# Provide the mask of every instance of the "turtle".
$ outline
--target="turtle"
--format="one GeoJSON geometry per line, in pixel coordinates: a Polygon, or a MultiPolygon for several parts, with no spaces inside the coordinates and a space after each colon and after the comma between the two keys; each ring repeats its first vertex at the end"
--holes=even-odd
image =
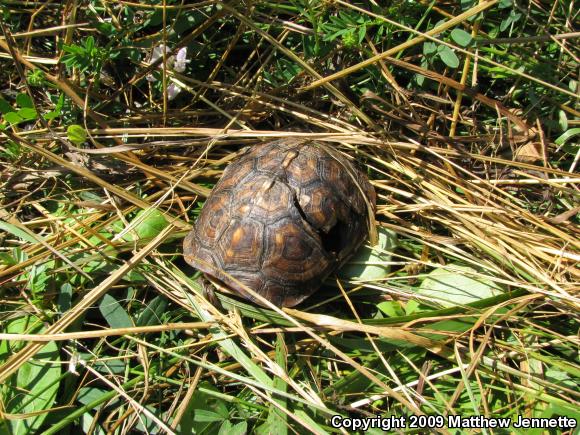
{"type": "Polygon", "coordinates": [[[317,291],[324,280],[349,259],[364,242],[373,225],[376,206],[376,194],[366,175],[360,171],[343,155],[327,144],[310,140],[280,140],[250,147],[228,165],[204,204],[193,229],[186,236],[183,243],[185,261],[205,275],[252,302],[263,305],[246,290],[246,286],[278,307],[293,307],[317,291]]]}

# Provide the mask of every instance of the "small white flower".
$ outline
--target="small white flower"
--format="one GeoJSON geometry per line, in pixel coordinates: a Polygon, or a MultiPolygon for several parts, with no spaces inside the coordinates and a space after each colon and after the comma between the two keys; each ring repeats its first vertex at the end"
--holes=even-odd
{"type": "Polygon", "coordinates": [[[181,91],[181,87],[180,87],[173,82],[168,85],[167,90],[167,96],[168,100],[173,100],[181,91]]]}
{"type": "MultiPolygon", "coordinates": [[[[170,56],[166,61],[167,69],[180,73],[184,72],[188,64],[191,60],[187,58],[187,47],[183,47],[178,52],[176,56],[170,56]]],[[[153,63],[162,57],[164,53],[167,55],[170,51],[169,47],[165,46],[164,44],[160,44],[152,49],[151,55],[148,63],[153,63]]],[[[181,91],[181,87],[173,83],[170,83],[167,89],[168,99],[171,100],[175,98],[181,91]]],[[[148,81],[153,82],[157,81],[153,74],[149,74],[145,77],[148,81]]],[[[158,66],[162,69],[162,64],[158,66]]]]}
{"type": "Polygon", "coordinates": [[[173,64],[173,70],[177,72],[181,73],[185,71],[187,64],[192,60],[190,60],[186,58],[187,54],[187,47],[182,47],[178,52],[176,56],[176,58],[173,64]]]}
{"type": "MultiPolygon", "coordinates": [[[[163,56],[163,55],[164,50],[167,55],[168,49],[164,44],[160,44],[159,46],[153,47],[149,60],[150,64],[155,62],[163,56]]],[[[154,76],[153,74],[147,74],[146,79],[150,82],[156,82],[157,80],[154,76]]],[[[162,66],[160,65],[159,64],[158,68],[162,66]]]]}
{"type": "Polygon", "coordinates": [[[153,47],[150,58],[149,63],[153,63],[155,62],[163,56],[163,52],[165,51],[165,54],[169,53],[170,49],[163,44],[160,44],[159,46],[153,47]]]}
{"type": "Polygon", "coordinates": [[[79,374],[76,369],[77,364],[79,363],[81,359],[80,358],[76,352],[72,354],[72,355],[68,365],[68,371],[73,374],[77,375],[79,374]]]}

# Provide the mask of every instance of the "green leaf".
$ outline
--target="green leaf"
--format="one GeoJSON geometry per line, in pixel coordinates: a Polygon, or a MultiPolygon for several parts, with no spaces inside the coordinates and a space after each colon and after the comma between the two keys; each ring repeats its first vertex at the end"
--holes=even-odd
{"type": "Polygon", "coordinates": [[[456,28],[451,32],[450,36],[453,41],[459,45],[463,47],[465,47],[469,45],[472,41],[472,36],[467,32],[462,29],[458,28],[456,28]]]}
{"type": "MultiPolygon", "coordinates": [[[[45,411],[51,408],[56,400],[61,374],[59,351],[55,342],[50,342],[41,349],[33,358],[29,358],[20,368],[17,373],[11,376],[0,388],[0,398],[2,402],[4,412],[10,414],[36,414],[28,418],[7,420],[3,423],[4,427],[8,426],[10,434],[22,434],[37,433],[48,415],[45,411]]],[[[34,316],[28,316],[15,319],[5,324],[4,331],[10,333],[39,333],[44,329],[40,320],[34,316]]],[[[24,342],[10,341],[12,342],[3,341],[0,345],[0,361],[4,361],[13,353],[18,351],[24,346],[24,342]]]]}
{"type": "MultiPolygon", "coordinates": [[[[222,424],[219,430],[218,435],[243,435],[247,434],[247,422],[245,421],[235,424],[234,424],[229,420],[225,420],[222,424]]],[[[273,434],[275,433],[278,435],[280,434],[276,432],[270,432],[273,434]]]]}
{"type": "Polygon", "coordinates": [[[168,222],[163,213],[156,209],[149,209],[145,210],[142,210],[138,212],[135,218],[138,222],[134,229],[140,239],[143,238],[152,238],[158,235],[166,227],[168,222]]]}
{"type": "Polygon", "coordinates": [[[136,322],[136,326],[143,326],[159,324],[161,323],[163,316],[168,305],[168,300],[163,296],[159,295],[154,298],[145,308],[138,318],[136,322]]]}
{"type": "Polygon", "coordinates": [[[58,117],[59,115],[60,117],[60,113],[56,111],[50,111],[52,112],[45,113],[43,116],[44,119],[48,121],[49,121],[58,117]]]}
{"type": "Polygon", "coordinates": [[[402,316],[406,314],[403,310],[399,302],[397,301],[385,301],[378,304],[377,307],[385,314],[390,317],[398,317],[402,316]]]}
{"type": "Polygon", "coordinates": [[[123,57],[134,62],[138,62],[141,60],[142,56],[140,51],[136,49],[133,49],[128,48],[121,50],[121,55],[122,53],[123,57]]]}
{"type": "Polygon", "coordinates": [[[144,209],[139,211],[131,221],[132,229],[121,238],[127,241],[134,241],[136,236],[137,239],[148,238],[152,238],[158,235],[167,225],[167,220],[163,214],[163,213],[156,209],[151,208],[149,209],[144,209]]]}
{"type": "Polygon", "coordinates": [[[504,19],[501,21],[499,29],[503,32],[504,31],[508,28],[511,23],[512,22],[511,17],[508,16],[508,17],[504,19]]]}
{"type": "Polygon", "coordinates": [[[74,45],[69,45],[63,44],[62,47],[63,51],[74,54],[75,55],[84,55],[86,50],[82,47],[72,44],[74,45]]]}
{"type": "Polygon", "coordinates": [[[108,294],[106,294],[103,298],[99,306],[100,311],[107,322],[113,328],[125,328],[134,326],[132,320],[123,307],[115,298],[108,294]]]}
{"type": "Polygon", "coordinates": [[[438,268],[429,273],[422,283],[417,291],[420,295],[430,298],[446,307],[450,307],[458,305],[463,305],[483,299],[499,295],[504,291],[495,283],[489,279],[473,276],[473,274],[481,275],[474,269],[464,266],[450,264],[446,267],[438,268]]]}
{"type": "Polygon", "coordinates": [[[513,23],[515,23],[521,18],[522,14],[512,9],[508,17],[502,20],[500,24],[500,31],[504,31],[513,23]]]}
{"type": "Polygon", "coordinates": [[[434,43],[434,42],[428,41],[430,42],[425,42],[423,45],[423,54],[427,55],[435,53],[437,50],[437,44],[434,43]]]}
{"type": "Polygon", "coordinates": [[[24,241],[35,244],[39,242],[39,240],[31,235],[26,231],[14,225],[4,221],[0,219],[0,230],[10,233],[24,241]]]}
{"type": "Polygon", "coordinates": [[[553,383],[569,388],[576,390],[578,389],[579,385],[578,381],[572,378],[566,373],[558,369],[547,369],[544,375],[546,379],[553,383]]]}
{"type": "Polygon", "coordinates": [[[61,113],[62,110],[64,106],[65,101],[64,94],[60,94],[56,102],[54,111],[61,113]]]}
{"type": "Polygon", "coordinates": [[[10,123],[13,124],[17,124],[25,120],[16,112],[9,112],[5,114],[4,115],[4,119],[10,123]]]}
{"type": "Polygon", "coordinates": [[[438,51],[438,55],[443,62],[448,66],[451,68],[457,68],[459,65],[459,59],[452,49],[446,46],[442,46],[443,48],[438,51]]]}
{"type": "Polygon", "coordinates": [[[33,108],[34,106],[33,102],[31,98],[28,94],[24,93],[19,93],[16,98],[16,104],[22,108],[33,108]]]}
{"type": "Polygon", "coordinates": [[[212,411],[203,409],[197,409],[195,415],[195,421],[198,422],[202,423],[207,422],[214,422],[223,421],[225,417],[224,416],[212,411]]]}
{"type": "Polygon", "coordinates": [[[425,80],[425,76],[420,74],[415,74],[414,78],[418,86],[421,87],[424,85],[425,80]]]}
{"type": "MultiPolygon", "coordinates": [[[[126,373],[127,368],[126,364],[124,360],[113,359],[109,360],[105,359],[106,360],[96,360],[94,363],[94,369],[105,375],[110,375],[111,373],[121,375],[126,373]]],[[[91,360],[92,358],[91,354],[86,354],[85,360],[91,360]]]]}
{"type": "Polygon", "coordinates": [[[576,135],[580,134],[580,128],[574,128],[567,131],[557,138],[554,142],[554,143],[558,145],[562,145],[566,143],[570,138],[576,135]]]}
{"type": "Polygon", "coordinates": [[[18,264],[16,260],[11,255],[6,252],[0,252],[0,264],[3,264],[7,266],[12,266],[16,264],[18,264]]]}
{"type": "Polygon", "coordinates": [[[380,227],[377,230],[379,238],[377,246],[371,248],[366,245],[361,248],[345,266],[338,271],[338,276],[344,279],[361,280],[369,281],[381,279],[389,273],[390,269],[391,254],[398,245],[397,235],[393,231],[380,227]]]}
{"type": "Polygon", "coordinates": [[[32,265],[28,268],[26,288],[31,291],[33,295],[37,295],[41,292],[45,291],[47,286],[51,279],[51,275],[48,273],[54,266],[54,260],[43,263],[36,263],[32,265]]]}
{"type": "Polygon", "coordinates": [[[67,127],[67,136],[70,141],[77,145],[80,145],[86,141],[87,137],[87,133],[85,129],[79,125],[74,124],[67,127]]]}
{"type": "Polygon", "coordinates": [[[15,258],[17,262],[21,263],[26,261],[29,258],[26,252],[24,251],[19,247],[14,247],[12,250],[12,254],[13,258],[15,258]]]}
{"type": "Polygon", "coordinates": [[[23,120],[33,120],[37,118],[37,113],[35,109],[26,107],[25,108],[19,109],[17,113],[17,114],[23,118],[23,120]]]}
{"type": "Polygon", "coordinates": [[[90,36],[88,37],[87,37],[84,44],[86,49],[87,53],[91,53],[94,49],[95,45],[95,41],[93,37],[94,36],[90,36]]]}
{"type": "Polygon", "coordinates": [[[123,280],[128,282],[133,283],[145,282],[146,280],[144,276],[142,274],[135,270],[131,270],[126,274],[124,275],[123,280]]]}
{"type": "Polygon", "coordinates": [[[71,284],[67,282],[61,285],[60,291],[59,293],[57,302],[60,312],[65,313],[72,305],[72,300],[73,288],[71,284]]]}
{"type": "Polygon", "coordinates": [[[217,433],[217,427],[214,422],[221,422],[229,419],[229,412],[225,402],[204,391],[219,393],[217,389],[206,381],[200,383],[187,406],[186,411],[180,423],[180,429],[179,433],[217,433]],[[215,428],[210,432],[209,428],[215,428]]]}
{"type": "Polygon", "coordinates": [[[0,113],[5,114],[13,111],[14,110],[10,104],[7,101],[0,97],[0,113]]]}
{"type": "Polygon", "coordinates": [[[417,311],[419,309],[420,303],[415,300],[409,300],[406,305],[405,308],[405,313],[406,315],[410,315],[417,311]]]}
{"type": "Polygon", "coordinates": [[[93,402],[98,400],[102,397],[107,394],[108,391],[105,389],[97,387],[84,387],[79,390],[79,394],[77,395],[76,399],[80,404],[86,405],[93,402]]]}
{"type": "Polygon", "coordinates": [[[94,435],[107,435],[107,433],[98,422],[100,415],[99,413],[92,413],[88,411],[84,412],[80,418],[80,425],[82,428],[82,433],[94,435]]]}
{"type": "Polygon", "coordinates": [[[358,43],[361,44],[365,37],[366,33],[366,25],[362,24],[364,25],[361,25],[358,31],[358,43]]]}
{"type": "Polygon", "coordinates": [[[95,23],[94,26],[99,32],[108,37],[109,37],[118,33],[112,23],[106,22],[98,22],[100,23],[95,23]]]}

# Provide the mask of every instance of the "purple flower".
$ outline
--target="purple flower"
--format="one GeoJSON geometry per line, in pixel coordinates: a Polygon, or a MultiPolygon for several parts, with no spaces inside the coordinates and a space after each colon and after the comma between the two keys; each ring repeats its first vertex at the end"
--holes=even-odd
{"type": "MultiPolygon", "coordinates": [[[[184,72],[188,63],[192,61],[187,58],[187,47],[180,48],[175,56],[171,56],[165,60],[168,70],[174,71],[180,73],[184,72]]],[[[153,47],[149,61],[149,63],[153,63],[163,57],[164,51],[166,55],[170,52],[170,48],[163,44],[153,47]]],[[[181,91],[181,87],[174,83],[170,83],[167,88],[168,99],[171,100],[175,98],[181,91]]],[[[149,82],[153,82],[157,81],[153,74],[149,74],[145,77],[149,82]]],[[[161,68],[162,64],[158,66],[161,68]]]]}
{"type": "Polygon", "coordinates": [[[173,64],[173,69],[177,72],[181,73],[185,71],[187,64],[192,60],[186,59],[187,53],[187,47],[182,47],[178,52],[176,56],[176,58],[173,64]]]}

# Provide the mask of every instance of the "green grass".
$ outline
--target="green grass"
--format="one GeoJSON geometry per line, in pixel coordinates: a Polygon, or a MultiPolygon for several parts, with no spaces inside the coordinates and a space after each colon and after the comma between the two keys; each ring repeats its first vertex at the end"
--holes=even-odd
{"type": "MultiPolygon", "coordinates": [[[[331,417],[407,417],[404,432],[425,432],[410,426],[412,414],[438,425],[452,415],[502,418],[561,417],[580,419],[578,386],[579,226],[579,120],[577,11],[567,2],[344,2],[284,1],[232,2],[122,1],[32,2],[4,0],[0,12],[0,434],[49,433],[338,433],[331,417]],[[319,291],[295,309],[262,308],[220,292],[221,310],[204,299],[195,271],[183,261],[181,243],[222,171],[243,147],[275,139],[299,137],[322,141],[351,157],[369,176],[378,194],[377,225],[392,236],[387,252],[376,246],[373,254],[383,269],[360,277],[341,273],[327,280],[319,291]]],[[[442,428],[450,433],[478,433],[482,430],[442,428]]],[[[511,427],[515,433],[536,433],[511,427]]]]}

